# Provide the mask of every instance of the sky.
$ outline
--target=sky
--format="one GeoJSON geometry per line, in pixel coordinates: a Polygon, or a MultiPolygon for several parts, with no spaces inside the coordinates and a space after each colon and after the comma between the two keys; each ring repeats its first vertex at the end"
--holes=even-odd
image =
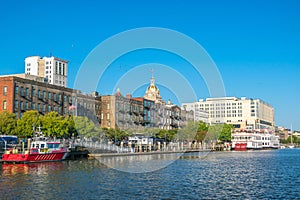
{"type": "MultiPolygon", "coordinates": [[[[300,94],[299,90],[300,60],[300,2],[296,0],[268,0],[264,1],[252,0],[205,1],[197,0],[184,1],[180,0],[152,1],[131,0],[125,1],[105,0],[85,1],[81,0],[65,1],[52,0],[47,1],[33,0],[22,1],[10,0],[0,1],[0,43],[1,50],[0,75],[19,73],[24,73],[24,60],[27,56],[38,55],[42,57],[52,55],[69,61],[68,87],[73,87],[79,72],[84,62],[97,46],[115,35],[128,30],[147,27],[157,27],[175,31],[183,34],[192,39],[202,46],[209,57],[215,64],[221,76],[227,96],[258,98],[267,102],[274,107],[276,125],[289,127],[293,124],[293,129],[300,130],[300,94]]],[[[100,94],[111,94],[119,87],[122,94],[131,93],[135,96],[143,96],[153,72],[157,84],[160,89],[163,99],[179,104],[184,101],[189,102],[207,98],[212,96],[206,81],[193,67],[186,59],[172,53],[156,49],[148,49],[144,48],[121,55],[111,63],[107,67],[96,87],[100,94]],[[185,91],[185,85],[189,85],[195,93],[181,97],[180,91],[185,91]],[[139,85],[129,84],[144,79],[139,85]],[[131,82],[125,83],[126,76],[131,82]]],[[[106,59],[99,59],[94,70],[98,70],[100,63],[106,63],[106,59]]]]}

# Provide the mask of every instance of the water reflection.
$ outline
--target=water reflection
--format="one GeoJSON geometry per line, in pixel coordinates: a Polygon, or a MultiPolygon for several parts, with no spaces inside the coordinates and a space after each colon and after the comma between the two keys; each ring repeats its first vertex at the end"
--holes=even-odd
{"type": "Polygon", "coordinates": [[[42,174],[46,174],[51,173],[51,170],[60,170],[64,167],[63,166],[62,162],[50,162],[46,163],[40,163],[22,164],[2,164],[2,176],[16,175],[19,174],[26,174],[33,173],[38,175],[42,174]]]}
{"type": "Polygon", "coordinates": [[[53,163],[39,163],[31,165],[3,165],[1,170],[0,187],[0,199],[300,199],[300,193],[299,187],[300,181],[300,149],[296,150],[247,152],[214,152],[203,158],[201,154],[193,153],[184,154],[174,161],[174,155],[159,155],[137,158],[127,157],[110,159],[104,158],[113,165],[124,162],[123,166],[128,166],[128,160],[133,159],[133,163],[166,162],[174,162],[165,168],[149,173],[127,173],[107,167],[97,160],[86,159],[53,163]]]}
{"type": "Polygon", "coordinates": [[[171,164],[178,159],[202,159],[206,158],[210,151],[206,151],[204,152],[181,153],[164,153],[166,154],[156,153],[147,155],[143,154],[139,155],[128,155],[112,156],[96,157],[97,160],[109,167],[118,170],[125,172],[132,173],[139,173],[152,172],[166,167],[171,164]]]}

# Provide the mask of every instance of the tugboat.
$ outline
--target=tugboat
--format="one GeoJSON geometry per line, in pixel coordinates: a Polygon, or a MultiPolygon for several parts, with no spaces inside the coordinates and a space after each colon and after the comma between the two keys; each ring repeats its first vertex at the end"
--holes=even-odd
{"type": "Polygon", "coordinates": [[[47,139],[43,137],[38,137],[40,138],[36,138],[32,143],[29,138],[29,140],[28,141],[28,147],[30,147],[26,150],[23,143],[22,148],[23,149],[12,148],[6,149],[3,155],[2,156],[2,162],[5,163],[26,163],[54,161],[61,161],[65,159],[67,157],[68,153],[68,149],[64,147],[62,147],[60,142],[56,141],[47,141],[47,139]]]}

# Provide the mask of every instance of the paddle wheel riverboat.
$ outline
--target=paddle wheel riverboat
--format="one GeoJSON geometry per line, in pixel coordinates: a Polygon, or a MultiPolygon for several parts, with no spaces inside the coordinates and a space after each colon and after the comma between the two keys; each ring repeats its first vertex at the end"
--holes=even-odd
{"type": "Polygon", "coordinates": [[[23,147],[20,151],[20,149],[14,148],[6,149],[3,155],[2,156],[2,162],[5,163],[29,163],[38,162],[55,161],[59,161],[63,160],[67,157],[68,153],[68,149],[64,147],[62,147],[60,142],[54,141],[42,141],[38,140],[36,141],[31,142],[33,143],[28,142],[29,149],[25,150],[23,147]]]}
{"type": "Polygon", "coordinates": [[[267,149],[276,149],[280,148],[279,137],[274,135],[273,133],[267,130],[254,130],[248,129],[246,130],[241,130],[235,131],[232,135],[232,149],[236,151],[256,150],[267,149]]]}

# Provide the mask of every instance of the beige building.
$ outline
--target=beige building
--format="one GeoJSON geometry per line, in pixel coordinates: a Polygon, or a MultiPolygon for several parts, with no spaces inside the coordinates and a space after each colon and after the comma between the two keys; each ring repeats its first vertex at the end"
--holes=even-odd
{"type": "Polygon", "coordinates": [[[206,100],[200,99],[200,102],[188,103],[183,103],[182,106],[185,106],[187,110],[197,110],[204,111],[208,112],[208,122],[211,124],[222,123],[233,124],[235,128],[244,129],[249,125],[255,129],[263,129],[268,128],[274,130],[274,108],[269,104],[259,99],[248,99],[244,97],[240,99],[235,97],[222,97],[220,98],[207,98],[206,100]]]}
{"type": "Polygon", "coordinates": [[[122,95],[119,90],[113,95],[109,95],[101,96],[101,116],[100,114],[101,127],[110,128],[129,129],[133,129],[138,130],[147,125],[151,123],[149,122],[147,116],[145,113],[150,109],[146,106],[144,106],[143,98],[132,98],[130,94],[125,97],[122,95]]]}
{"type": "Polygon", "coordinates": [[[291,129],[288,129],[284,127],[278,126],[279,127],[275,127],[275,131],[276,135],[278,135],[280,139],[285,140],[289,139],[288,138],[291,134],[291,129]]]}

